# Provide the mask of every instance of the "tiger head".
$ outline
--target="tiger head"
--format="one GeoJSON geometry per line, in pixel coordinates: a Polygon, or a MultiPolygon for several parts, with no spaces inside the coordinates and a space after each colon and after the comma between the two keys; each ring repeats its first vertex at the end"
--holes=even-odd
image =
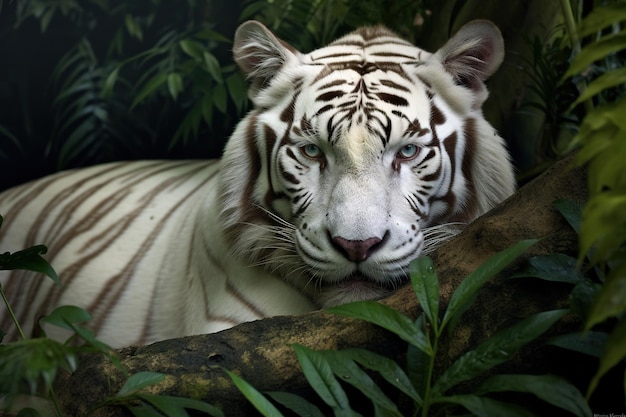
{"type": "Polygon", "coordinates": [[[221,223],[235,254],[249,264],[267,268],[301,290],[321,307],[383,296],[408,279],[408,264],[424,251],[426,231],[438,225],[469,222],[514,192],[514,176],[503,141],[482,116],[481,107],[488,95],[484,82],[499,66],[503,58],[503,41],[497,28],[487,20],[468,23],[434,55],[414,46],[383,27],[363,27],[318,50],[305,54],[285,43],[256,21],[241,24],[235,36],[234,58],[251,82],[249,96],[255,107],[239,124],[224,151],[220,193],[221,223]]]}

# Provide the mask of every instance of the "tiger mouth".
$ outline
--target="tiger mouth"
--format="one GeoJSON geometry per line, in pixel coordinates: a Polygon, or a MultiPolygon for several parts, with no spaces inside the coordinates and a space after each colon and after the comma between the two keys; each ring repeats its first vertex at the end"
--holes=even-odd
{"type": "Polygon", "coordinates": [[[351,288],[369,288],[381,290],[393,291],[402,286],[408,281],[408,277],[402,278],[398,277],[394,277],[382,280],[376,280],[369,277],[358,272],[355,272],[342,279],[343,280],[330,284],[336,287],[348,289],[351,288]]]}

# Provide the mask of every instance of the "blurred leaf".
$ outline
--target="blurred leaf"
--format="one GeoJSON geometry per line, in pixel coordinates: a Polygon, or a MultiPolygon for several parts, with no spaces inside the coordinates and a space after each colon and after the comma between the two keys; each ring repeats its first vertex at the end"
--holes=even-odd
{"type": "Polygon", "coordinates": [[[296,413],[296,415],[303,417],[324,417],[324,415],[317,407],[298,395],[286,392],[267,392],[266,394],[276,402],[296,413]]]}
{"type": "Polygon", "coordinates": [[[439,334],[438,328],[439,320],[439,288],[438,277],[430,258],[425,255],[415,260],[409,266],[412,285],[424,313],[429,322],[432,326],[436,334],[439,334]]]}
{"type": "Polygon", "coordinates": [[[574,287],[569,296],[569,305],[571,309],[578,317],[587,318],[593,301],[595,296],[602,287],[598,284],[586,279],[573,286],[574,287]]]}
{"type": "Polygon", "coordinates": [[[583,37],[594,34],[613,24],[626,20],[626,9],[623,5],[623,2],[617,2],[595,7],[593,9],[585,18],[581,23],[579,29],[579,35],[583,37]]]}
{"type": "Polygon", "coordinates": [[[582,50],[579,54],[574,57],[568,70],[563,77],[563,80],[573,75],[578,74],[587,69],[587,67],[596,61],[621,50],[626,49],[626,33],[616,33],[616,34],[605,36],[582,50]]]}
{"type": "Polygon", "coordinates": [[[281,417],[283,416],[277,408],[251,385],[242,378],[230,371],[224,370],[239,390],[254,407],[265,417],[281,417]]]}
{"type": "Polygon", "coordinates": [[[25,270],[43,273],[52,279],[57,285],[62,285],[56,273],[52,267],[41,255],[46,254],[48,249],[43,245],[38,245],[33,247],[12,253],[7,252],[0,255],[0,270],[25,270]]]}
{"type": "Polygon", "coordinates": [[[116,66],[109,74],[105,80],[102,89],[102,97],[109,97],[112,93],[116,82],[118,78],[121,66],[116,66]]]}
{"type": "Polygon", "coordinates": [[[140,25],[139,24],[131,14],[126,14],[125,17],[125,23],[128,33],[140,41],[144,40],[143,39],[143,33],[140,25]]]}
{"type": "Polygon", "coordinates": [[[359,415],[351,409],[346,393],[334,376],[331,368],[329,364],[325,359],[323,354],[300,345],[293,345],[304,374],[313,390],[318,394],[323,401],[333,409],[336,417],[346,417],[359,415]]]}
{"type": "Polygon", "coordinates": [[[202,55],[206,66],[208,71],[216,82],[222,85],[223,80],[219,61],[216,59],[214,55],[207,51],[203,51],[202,55]]]}
{"type": "Polygon", "coordinates": [[[600,364],[597,372],[592,379],[587,392],[587,398],[589,398],[595,390],[601,378],[611,369],[626,357],[626,319],[622,318],[615,327],[608,338],[602,355],[600,359],[600,364]]]}
{"type": "Polygon", "coordinates": [[[56,376],[58,369],[65,369],[71,372],[75,371],[79,360],[74,347],[66,346],[53,340],[45,338],[35,338],[22,340],[6,344],[0,346],[0,393],[12,395],[19,393],[23,382],[27,385],[31,394],[36,393],[39,384],[42,380],[46,389],[50,388],[56,376]]]}
{"type": "Polygon", "coordinates": [[[500,272],[514,260],[527,250],[531,246],[535,244],[538,240],[534,239],[521,241],[506,249],[494,255],[466,277],[457,288],[454,292],[450,300],[442,321],[441,330],[453,319],[457,320],[470,305],[473,301],[477,292],[484,283],[500,272]]]}
{"type": "Polygon", "coordinates": [[[218,84],[213,91],[213,100],[214,104],[219,111],[223,114],[227,114],[227,93],[225,85],[221,84],[218,84]]]}
{"type": "Polygon", "coordinates": [[[449,403],[461,405],[471,412],[472,415],[486,417],[500,417],[504,416],[509,417],[532,417],[533,414],[517,405],[499,401],[489,398],[472,395],[455,395],[440,398],[437,402],[445,403],[449,403]]]}
{"type": "Polygon", "coordinates": [[[594,325],[602,322],[608,318],[612,317],[616,317],[626,312],[626,261],[614,267],[608,275],[602,287],[595,297],[593,301],[585,327],[587,330],[591,329],[594,325]]]}
{"type": "Polygon", "coordinates": [[[510,275],[507,279],[512,278],[532,277],[554,282],[559,282],[575,284],[585,279],[583,274],[577,267],[577,259],[563,254],[553,254],[533,257],[529,258],[529,266],[525,269],[519,272],[510,275]]]}
{"type": "Polygon", "coordinates": [[[581,253],[588,253],[593,246],[594,251],[591,258],[592,263],[596,263],[604,259],[608,259],[626,239],[626,194],[619,191],[608,191],[597,194],[589,199],[585,208],[584,215],[584,219],[580,236],[581,253]]]}
{"type": "Polygon", "coordinates": [[[567,381],[560,377],[552,375],[496,375],[481,384],[475,393],[481,395],[486,393],[501,392],[506,392],[508,391],[530,393],[547,402],[580,417],[587,417],[592,415],[591,409],[578,389],[567,381]]]}
{"type": "Polygon", "coordinates": [[[91,321],[91,317],[89,313],[83,309],[75,306],[66,306],[68,305],[58,307],[49,314],[41,319],[42,321],[65,329],[74,330],[74,325],[91,321]]]}
{"type": "Polygon", "coordinates": [[[399,312],[387,306],[374,301],[360,301],[330,308],[325,311],[330,313],[355,318],[375,324],[392,332],[402,339],[413,345],[431,356],[434,355],[429,341],[423,332],[414,325],[413,321],[399,312]]]}
{"type": "Polygon", "coordinates": [[[153,372],[149,372],[139,372],[130,376],[122,387],[115,396],[118,397],[128,396],[137,392],[146,387],[155,385],[164,380],[165,379],[165,375],[161,373],[153,372]]]}
{"type": "Polygon", "coordinates": [[[571,105],[570,109],[573,109],[577,105],[591,98],[602,91],[612,87],[620,86],[626,83],[626,68],[618,68],[604,73],[590,83],[577,99],[571,105]]]}
{"type": "Polygon", "coordinates": [[[583,333],[575,333],[555,336],[549,339],[547,343],[552,345],[591,356],[599,358],[607,341],[608,335],[602,332],[588,331],[583,333]]]}
{"type": "Polygon", "coordinates": [[[471,380],[497,365],[511,359],[513,354],[546,331],[556,322],[567,313],[567,310],[555,310],[535,314],[523,320],[504,330],[500,331],[482,343],[474,349],[465,353],[449,366],[442,374],[436,382],[432,390],[434,397],[438,396],[462,382],[471,380]]]}
{"type": "Polygon", "coordinates": [[[152,94],[162,86],[167,80],[168,75],[164,73],[158,73],[150,79],[136,95],[131,105],[131,109],[141,102],[147,97],[152,94]]]}
{"type": "Polygon", "coordinates": [[[178,73],[170,73],[167,77],[167,83],[169,92],[172,98],[176,101],[179,95],[183,90],[183,81],[181,75],[178,73]]]}
{"type": "Polygon", "coordinates": [[[582,220],[582,213],[584,205],[573,200],[567,199],[561,199],[553,202],[553,207],[557,209],[559,212],[566,220],[573,229],[578,233],[580,233],[581,226],[582,220]]]}
{"type": "Polygon", "coordinates": [[[190,39],[184,39],[179,42],[179,44],[182,50],[189,56],[198,62],[202,62],[204,59],[204,53],[206,48],[198,42],[190,39]]]}

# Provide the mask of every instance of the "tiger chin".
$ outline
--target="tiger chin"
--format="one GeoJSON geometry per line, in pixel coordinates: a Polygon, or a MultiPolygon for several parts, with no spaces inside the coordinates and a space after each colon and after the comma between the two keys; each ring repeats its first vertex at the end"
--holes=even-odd
{"type": "MultiPolygon", "coordinates": [[[[504,142],[484,118],[481,108],[488,95],[485,82],[498,68],[505,54],[499,30],[488,21],[470,21],[434,54],[414,46],[382,26],[361,28],[322,48],[304,54],[278,38],[259,22],[242,23],[234,36],[234,59],[250,81],[249,97],[254,108],[241,120],[228,142],[222,160],[118,162],[56,174],[0,193],[0,212],[6,220],[0,232],[0,249],[11,251],[41,243],[48,245],[48,258],[64,283],[61,289],[31,272],[0,272],[0,281],[27,332],[34,332],[36,320],[60,304],[77,304],[94,316],[91,325],[99,338],[116,347],[221,330],[243,322],[281,314],[295,314],[352,301],[381,298],[408,281],[409,263],[515,192],[514,174],[504,142]]],[[[10,329],[10,319],[1,311],[0,328],[10,329]]]]}

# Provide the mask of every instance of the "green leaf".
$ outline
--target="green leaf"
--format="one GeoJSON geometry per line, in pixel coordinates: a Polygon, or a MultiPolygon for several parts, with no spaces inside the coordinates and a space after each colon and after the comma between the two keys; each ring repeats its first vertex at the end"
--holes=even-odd
{"type": "MultiPolygon", "coordinates": [[[[430,364],[430,357],[420,350],[409,344],[407,352],[407,372],[409,378],[416,390],[420,395],[424,396],[426,392],[426,388],[429,383],[428,371],[430,364]]],[[[416,321],[416,326],[420,329],[424,329],[424,316],[422,313],[416,321]]],[[[421,400],[417,404],[421,404],[421,400]]]]}
{"type": "Polygon", "coordinates": [[[584,333],[575,333],[556,336],[548,340],[547,343],[556,346],[573,351],[599,358],[601,355],[607,340],[608,334],[602,332],[588,331],[584,333]]]}
{"type": "Polygon", "coordinates": [[[612,3],[596,7],[589,13],[581,23],[579,29],[579,36],[584,37],[599,32],[603,29],[613,24],[626,20],[626,9],[621,1],[612,3]]]}
{"type": "Polygon", "coordinates": [[[341,351],[326,350],[320,352],[329,365],[335,375],[347,383],[355,387],[369,399],[374,405],[378,407],[385,416],[394,416],[403,417],[396,405],[385,395],[380,387],[373,381],[369,375],[365,372],[353,361],[349,352],[341,351]]]}
{"type": "Polygon", "coordinates": [[[184,410],[187,409],[201,411],[209,415],[216,417],[223,417],[224,413],[219,408],[201,401],[187,398],[158,395],[149,395],[143,394],[139,396],[139,398],[149,403],[164,413],[167,417],[185,417],[189,414],[184,410]]]}
{"type": "Polygon", "coordinates": [[[204,46],[198,42],[194,41],[190,39],[184,39],[179,42],[181,49],[188,55],[195,60],[199,62],[203,61],[203,54],[205,50],[204,46]]]}
{"type": "Polygon", "coordinates": [[[564,217],[570,226],[578,233],[580,233],[582,218],[582,213],[584,205],[573,200],[569,199],[561,199],[553,202],[552,204],[554,208],[558,210],[560,214],[564,217]]]}
{"type": "Polygon", "coordinates": [[[560,377],[552,375],[495,375],[487,380],[477,389],[476,394],[482,395],[486,393],[501,392],[506,392],[508,391],[530,393],[547,402],[555,406],[568,411],[573,414],[580,417],[587,417],[592,415],[591,409],[578,389],[567,381],[560,377]]]}
{"type": "Polygon", "coordinates": [[[454,396],[448,396],[437,399],[437,402],[442,403],[449,403],[461,405],[471,412],[473,415],[483,417],[500,417],[504,416],[509,417],[533,417],[533,414],[526,410],[516,405],[474,395],[458,395],[454,396]]]}
{"type": "Polygon", "coordinates": [[[83,309],[75,306],[61,306],[58,307],[48,315],[42,318],[42,321],[65,329],[74,330],[74,324],[85,323],[91,321],[91,317],[89,313],[83,309]]]}
{"type": "Polygon", "coordinates": [[[406,374],[398,364],[391,359],[363,349],[355,349],[342,350],[341,354],[357,362],[362,366],[366,368],[377,372],[390,384],[395,387],[415,401],[418,405],[422,405],[423,401],[406,374]]]}
{"type": "Polygon", "coordinates": [[[143,39],[143,33],[141,27],[137,22],[134,17],[130,14],[126,14],[125,17],[125,23],[127,30],[128,31],[130,35],[134,37],[140,41],[143,39]]]}
{"type": "Polygon", "coordinates": [[[61,285],[58,276],[50,264],[43,258],[40,256],[47,253],[47,247],[43,245],[38,245],[13,253],[5,252],[7,253],[0,254],[0,270],[26,270],[43,273],[52,279],[57,285],[61,285]]]}
{"type": "Polygon", "coordinates": [[[331,368],[329,364],[325,359],[323,354],[308,348],[301,345],[293,345],[304,374],[311,386],[324,402],[331,407],[337,417],[352,416],[357,414],[352,411],[346,394],[341,386],[334,376],[331,368]]]}
{"type": "Polygon", "coordinates": [[[589,317],[585,326],[587,330],[591,329],[594,325],[602,322],[610,317],[615,317],[623,314],[626,310],[626,262],[623,262],[612,269],[609,273],[604,284],[594,299],[589,313],[589,317]]]}
{"type": "Polygon", "coordinates": [[[561,254],[543,255],[529,258],[529,267],[517,273],[511,275],[506,279],[513,278],[532,277],[554,282],[560,282],[572,284],[577,284],[585,279],[583,274],[577,267],[577,259],[567,255],[561,254]]]}
{"type": "Polygon", "coordinates": [[[324,415],[317,407],[298,395],[286,392],[267,392],[266,394],[276,402],[294,412],[299,416],[304,417],[324,417],[324,415]]]}
{"type": "Polygon", "coordinates": [[[203,51],[203,54],[202,54],[204,62],[209,73],[212,77],[218,84],[222,84],[223,82],[220,63],[214,55],[207,51],[203,51]]]}
{"type": "Polygon", "coordinates": [[[451,298],[441,324],[441,330],[453,319],[458,320],[457,315],[461,315],[469,306],[474,299],[480,287],[495,275],[501,271],[530,247],[539,241],[536,239],[531,239],[518,242],[512,246],[494,255],[466,277],[456,289],[451,298]]]}
{"type": "Polygon", "coordinates": [[[167,80],[168,74],[162,73],[158,73],[149,80],[149,81],[144,84],[142,89],[137,93],[131,105],[132,110],[136,105],[140,103],[150,95],[160,88],[167,80]]]}
{"type": "Polygon", "coordinates": [[[622,68],[618,68],[602,74],[587,86],[587,87],[582,93],[569,108],[572,109],[577,105],[591,98],[602,91],[609,88],[619,86],[626,83],[626,67],[622,68]]]}
{"type": "Polygon", "coordinates": [[[65,369],[71,372],[75,372],[78,362],[78,357],[75,347],[65,345],[48,338],[35,338],[22,340],[0,346],[0,393],[11,395],[21,392],[25,384],[31,394],[35,393],[39,384],[43,381],[45,388],[50,389],[59,369],[65,369]]]}
{"type": "Polygon", "coordinates": [[[580,236],[581,253],[586,253],[593,248],[593,253],[591,257],[591,262],[596,263],[603,260],[609,259],[612,254],[623,244],[626,238],[626,195],[618,191],[605,191],[590,197],[585,208],[584,215],[584,219],[580,236]]]}
{"type": "Polygon", "coordinates": [[[569,296],[569,305],[571,310],[579,317],[584,318],[588,318],[591,306],[596,295],[602,287],[598,284],[586,279],[578,283],[571,292],[569,296]]]}
{"type": "Polygon", "coordinates": [[[383,304],[373,301],[360,301],[330,308],[325,311],[330,313],[355,318],[375,324],[392,332],[402,339],[413,345],[431,356],[433,355],[432,347],[429,341],[423,332],[414,325],[413,321],[399,312],[383,304]]]}
{"type": "Polygon", "coordinates": [[[573,75],[583,72],[590,65],[594,62],[626,48],[626,33],[621,32],[611,35],[605,36],[584,48],[579,54],[575,56],[571,63],[569,68],[563,78],[564,79],[568,78],[573,75]]]}
{"type": "Polygon", "coordinates": [[[232,372],[225,369],[224,370],[239,390],[254,407],[265,417],[283,417],[282,413],[268,400],[257,390],[245,380],[232,372]]]}
{"type": "Polygon", "coordinates": [[[244,109],[247,107],[248,100],[247,91],[247,84],[243,76],[239,72],[235,72],[229,76],[226,80],[226,84],[228,88],[228,91],[232,101],[237,109],[238,114],[242,114],[244,109]]]}
{"type": "Polygon", "coordinates": [[[213,102],[215,106],[221,113],[226,114],[227,112],[227,93],[226,88],[223,84],[219,84],[214,88],[213,93],[213,102]]]}
{"type": "Polygon", "coordinates": [[[101,93],[103,97],[107,98],[111,96],[116,82],[118,78],[121,67],[121,65],[118,65],[112,70],[106,78],[103,84],[102,91],[101,93]]]}
{"type": "Polygon", "coordinates": [[[439,335],[438,327],[439,317],[439,286],[437,274],[434,268],[432,261],[429,257],[425,256],[412,261],[410,265],[410,274],[412,285],[422,308],[429,322],[432,326],[436,334],[439,335]]]}
{"type": "Polygon", "coordinates": [[[122,387],[115,396],[118,397],[128,396],[135,393],[144,388],[150,386],[155,385],[165,379],[165,375],[161,373],[153,372],[149,372],[139,372],[130,376],[122,387]]]}
{"type": "Polygon", "coordinates": [[[595,390],[601,378],[611,369],[626,357],[626,319],[622,318],[615,327],[609,336],[605,345],[604,351],[600,359],[600,364],[597,372],[592,379],[587,392],[587,398],[589,398],[595,390]]]}
{"type": "Polygon", "coordinates": [[[435,384],[432,391],[434,396],[440,395],[458,384],[475,378],[492,368],[508,360],[521,348],[544,333],[557,321],[566,314],[568,310],[554,310],[535,314],[494,335],[473,350],[467,352],[460,357],[445,370],[435,384]]]}
{"type": "Polygon", "coordinates": [[[167,83],[169,92],[172,98],[176,101],[180,93],[183,89],[183,81],[181,75],[178,73],[170,73],[167,77],[167,83]]]}

